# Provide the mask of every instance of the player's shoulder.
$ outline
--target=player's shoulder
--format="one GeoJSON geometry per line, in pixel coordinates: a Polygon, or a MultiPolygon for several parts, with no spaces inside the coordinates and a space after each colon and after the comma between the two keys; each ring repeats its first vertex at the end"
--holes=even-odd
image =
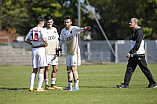
{"type": "Polygon", "coordinates": [[[62,31],[66,31],[66,27],[61,30],[62,31]]]}
{"type": "Polygon", "coordinates": [[[43,28],[46,30],[48,30],[48,28],[46,27],[43,28]]]}
{"type": "Polygon", "coordinates": [[[57,30],[57,28],[56,27],[52,27],[53,30],[57,30]]]}
{"type": "Polygon", "coordinates": [[[80,28],[77,26],[71,26],[71,28],[80,28]]]}

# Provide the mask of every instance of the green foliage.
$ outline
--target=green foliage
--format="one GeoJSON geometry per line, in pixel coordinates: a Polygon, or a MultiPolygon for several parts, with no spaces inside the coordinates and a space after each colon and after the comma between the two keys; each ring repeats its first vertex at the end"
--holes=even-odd
{"type": "MultiPolygon", "coordinates": [[[[99,20],[107,36],[110,40],[123,39],[129,39],[130,37],[131,30],[128,25],[130,18],[135,17],[139,18],[140,25],[146,29],[145,35],[147,39],[156,39],[157,36],[154,36],[154,34],[157,34],[157,29],[156,31],[157,25],[157,0],[137,0],[139,1],[131,0],[127,0],[129,1],[123,0],[88,0],[91,5],[91,6],[95,8],[95,12],[99,14],[102,17],[99,20]]],[[[26,35],[30,29],[36,25],[34,21],[37,16],[40,15],[46,18],[48,16],[52,16],[54,19],[54,25],[58,30],[59,33],[64,26],[63,21],[63,17],[67,15],[70,15],[73,19],[73,25],[77,25],[78,24],[77,7],[77,0],[70,0],[70,4],[65,5],[64,3],[69,0],[3,0],[2,3],[2,27],[4,27],[7,29],[10,27],[14,27],[18,33],[22,35],[26,35]]],[[[88,25],[92,26],[91,33],[92,31],[92,38],[94,38],[94,40],[103,40],[105,39],[93,17],[93,16],[92,12],[87,10],[86,6],[88,6],[87,5],[86,1],[81,7],[81,27],[88,25]]]]}
{"type": "MultiPolygon", "coordinates": [[[[147,80],[139,68],[138,66],[132,77],[129,89],[120,89],[116,88],[116,85],[121,83],[123,81],[126,65],[83,65],[79,67],[78,66],[79,78],[79,82],[80,90],[78,91],[71,91],[53,90],[49,90],[45,92],[39,92],[35,91],[31,92],[28,91],[29,87],[30,76],[32,71],[32,67],[30,66],[0,66],[0,104],[49,104],[53,103],[58,104],[123,104],[121,103],[128,104],[156,104],[157,102],[157,88],[151,89],[145,88],[149,85],[147,80]]],[[[59,66],[59,70],[57,73],[57,79],[56,84],[59,86],[64,87],[62,88],[67,87],[67,78],[66,67],[64,66],[59,66]]],[[[157,65],[155,64],[153,65],[149,65],[149,67],[154,77],[154,79],[157,79],[157,71],[156,69],[157,65]]],[[[38,77],[36,77],[34,87],[37,88],[37,81],[38,77]]],[[[49,84],[51,79],[50,78],[51,74],[49,73],[49,84]]],[[[43,81],[43,88],[45,84],[43,81]]],[[[51,72],[52,68],[51,67],[50,72],[51,72]]]]}
{"type": "Polygon", "coordinates": [[[144,30],[144,37],[147,38],[147,37],[151,36],[153,28],[146,27],[142,27],[144,30]]]}

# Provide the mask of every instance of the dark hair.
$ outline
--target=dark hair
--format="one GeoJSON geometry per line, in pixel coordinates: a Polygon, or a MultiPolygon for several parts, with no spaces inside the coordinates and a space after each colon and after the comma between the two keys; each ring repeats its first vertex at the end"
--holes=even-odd
{"type": "Polygon", "coordinates": [[[52,16],[48,16],[46,19],[46,21],[48,21],[54,18],[50,17],[52,16]]]}
{"type": "Polygon", "coordinates": [[[43,21],[44,21],[44,18],[42,16],[38,16],[36,19],[36,24],[38,24],[43,21]]]}
{"type": "Polygon", "coordinates": [[[72,20],[71,16],[65,16],[64,19],[70,19],[72,22],[72,20]]]}

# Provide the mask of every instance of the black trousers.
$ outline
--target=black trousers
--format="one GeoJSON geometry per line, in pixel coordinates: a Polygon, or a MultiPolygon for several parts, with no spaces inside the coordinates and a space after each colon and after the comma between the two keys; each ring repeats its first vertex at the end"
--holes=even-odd
{"type": "Polygon", "coordinates": [[[130,57],[128,61],[127,68],[124,79],[124,84],[129,85],[131,78],[132,75],[135,70],[137,65],[139,65],[140,68],[148,80],[149,82],[149,84],[156,84],[156,83],[148,67],[147,66],[146,59],[145,61],[145,56],[141,56],[143,57],[130,57]]]}

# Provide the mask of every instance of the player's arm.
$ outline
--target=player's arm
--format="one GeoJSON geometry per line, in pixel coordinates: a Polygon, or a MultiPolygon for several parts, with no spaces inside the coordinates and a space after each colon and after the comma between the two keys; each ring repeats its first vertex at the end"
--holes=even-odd
{"type": "Polygon", "coordinates": [[[85,26],[87,27],[81,28],[77,27],[76,29],[78,33],[79,32],[88,30],[92,27],[88,26],[85,26]]]}
{"type": "Polygon", "coordinates": [[[48,46],[46,35],[46,29],[44,27],[41,32],[42,39],[44,43],[43,45],[46,47],[47,46],[48,46]]]}
{"type": "Polygon", "coordinates": [[[60,39],[58,40],[60,40],[58,46],[60,48],[64,42],[64,40],[63,33],[64,35],[63,30],[62,28],[60,35],[60,39]]]}
{"type": "Polygon", "coordinates": [[[60,40],[58,46],[59,47],[61,47],[64,42],[64,40],[60,40]]]}
{"type": "Polygon", "coordinates": [[[47,40],[48,39],[44,37],[43,40],[45,47],[48,46],[47,40]]]}
{"type": "Polygon", "coordinates": [[[27,44],[32,45],[32,44],[29,38],[28,40],[26,37],[25,41],[27,44]]]}
{"type": "Polygon", "coordinates": [[[30,37],[29,37],[31,33],[30,34],[31,29],[28,34],[27,34],[25,38],[25,42],[30,45],[32,45],[31,40],[30,42],[30,37]]]}
{"type": "Polygon", "coordinates": [[[84,29],[85,31],[90,29],[92,27],[89,26],[88,26],[84,27],[84,29]]]}

